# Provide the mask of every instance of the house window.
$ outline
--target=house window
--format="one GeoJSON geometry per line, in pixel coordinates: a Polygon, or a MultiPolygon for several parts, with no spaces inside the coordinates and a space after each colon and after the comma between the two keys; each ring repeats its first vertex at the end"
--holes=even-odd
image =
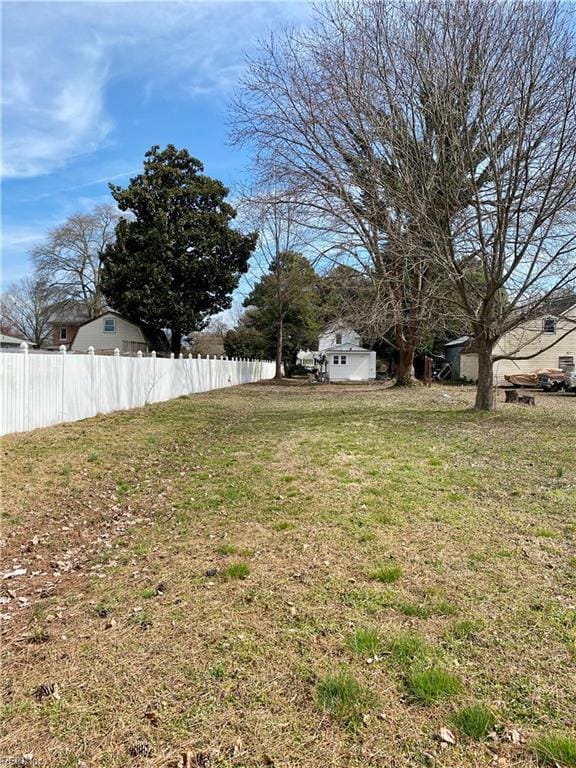
{"type": "Polygon", "coordinates": [[[340,364],[342,365],[346,365],[347,363],[347,356],[343,355],[341,355],[340,358],[340,364]]]}
{"type": "Polygon", "coordinates": [[[104,318],[103,329],[105,333],[116,333],[116,318],[104,318]]]}
{"type": "Polygon", "coordinates": [[[556,318],[545,318],[543,321],[543,333],[550,334],[556,334],[556,318]]]}
{"type": "Polygon", "coordinates": [[[67,339],[67,327],[65,326],[61,326],[60,329],[60,335],[59,337],[61,341],[63,341],[67,339]]]}
{"type": "Polygon", "coordinates": [[[339,357],[338,355],[334,355],[333,358],[333,363],[334,365],[338,365],[339,363],[339,357]]]}
{"type": "Polygon", "coordinates": [[[574,356],[559,356],[559,363],[558,368],[565,370],[571,370],[574,366],[574,356]]]}
{"type": "Polygon", "coordinates": [[[342,335],[341,333],[337,333],[336,336],[336,345],[340,345],[342,342],[342,335]]]}

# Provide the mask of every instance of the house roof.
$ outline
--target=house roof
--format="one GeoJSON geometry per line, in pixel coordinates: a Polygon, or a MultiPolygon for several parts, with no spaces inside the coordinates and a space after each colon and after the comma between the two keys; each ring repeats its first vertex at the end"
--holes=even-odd
{"type": "Polygon", "coordinates": [[[23,342],[27,343],[30,346],[34,346],[32,342],[31,342],[26,339],[5,334],[0,334],[0,343],[5,344],[10,344],[19,345],[23,342]]]}
{"type": "Polygon", "coordinates": [[[564,297],[551,299],[544,303],[541,308],[543,315],[547,314],[557,316],[565,315],[572,310],[576,310],[576,295],[569,295],[564,297]]]}
{"type": "Polygon", "coordinates": [[[324,327],[320,335],[325,335],[325,334],[343,330],[352,332],[359,336],[358,332],[354,328],[348,324],[341,321],[336,321],[324,327]]]}
{"type": "Polygon", "coordinates": [[[80,323],[78,327],[82,327],[90,323],[100,319],[109,315],[119,318],[130,324],[134,326],[142,329],[142,324],[130,320],[124,316],[117,312],[112,310],[105,310],[105,311],[94,317],[88,319],[80,323]]]}
{"type": "Polygon", "coordinates": [[[77,304],[66,302],[61,302],[53,306],[53,311],[50,317],[50,322],[53,324],[59,324],[78,325],[90,319],[85,309],[77,304]]]}
{"type": "Polygon", "coordinates": [[[445,347],[450,346],[458,346],[466,344],[470,339],[471,337],[467,335],[464,335],[452,341],[448,342],[444,345],[445,347]]]}
{"type": "Polygon", "coordinates": [[[358,345],[350,344],[344,344],[334,345],[328,348],[321,350],[322,353],[344,352],[369,353],[371,352],[371,350],[358,345]]]}

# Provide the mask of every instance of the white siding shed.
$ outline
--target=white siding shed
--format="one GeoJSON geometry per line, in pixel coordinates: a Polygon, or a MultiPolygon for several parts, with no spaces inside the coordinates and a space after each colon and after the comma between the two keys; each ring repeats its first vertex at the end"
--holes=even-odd
{"type": "Polygon", "coordinates": [[[366,381],[376,378],[376,353],[362,347],[343,344],[324,350],[327,360],[327,373],[330,381],[366,381]]]}

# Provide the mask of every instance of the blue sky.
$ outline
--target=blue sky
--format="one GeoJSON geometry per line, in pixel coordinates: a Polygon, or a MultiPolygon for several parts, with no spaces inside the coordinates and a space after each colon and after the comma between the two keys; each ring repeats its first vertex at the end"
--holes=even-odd
{"type": "Polygon", "coordinates": [[[227,141],[227,107],[243,70],[245,56],[255,52],[258,39],[287,24],[306,24],[311,8],[306,2],[143,2],[2,2],[2,219],[3,285],[29,273],[28,251],[51,228],[76,212],[89,210],[96,204],[112,201],[107,188],[108,180],[123,185],[141,169],[144,152],[153,144],[183,146],[204,163],[206,173],[221,179],[233,192],[246,178],[247,158],[227,141]]]}

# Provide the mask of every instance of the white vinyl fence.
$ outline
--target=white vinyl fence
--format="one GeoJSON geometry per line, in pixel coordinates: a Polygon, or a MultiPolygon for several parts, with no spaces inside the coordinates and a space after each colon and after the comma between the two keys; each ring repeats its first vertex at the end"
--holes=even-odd
{"type": "Polygon", "coordinates": [[[41,427],[82,419],[104,413],[133,408],[182,396],[272,378],[274,374],[274,363],[267,361],[202,357],[157,358],[154,353],[148,358],[139,353],[137,357],[105,356],[94,355],[93,350],[87,354],[67,354],[63,351],[52,354],[30,354],[24,346],[20,352],[4,352],[0,354],[1,434],[26,431],[41,427]]]}

